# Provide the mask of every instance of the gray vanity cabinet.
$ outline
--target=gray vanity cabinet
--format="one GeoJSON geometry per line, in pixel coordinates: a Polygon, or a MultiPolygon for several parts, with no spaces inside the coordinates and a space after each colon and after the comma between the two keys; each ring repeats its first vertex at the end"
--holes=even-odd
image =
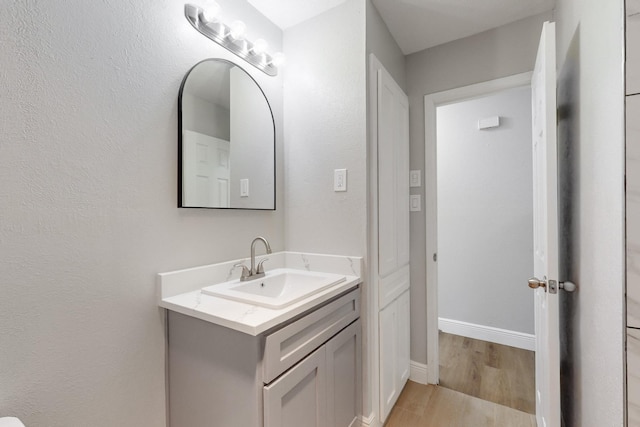
{"type": "Polygon", "coordinates": [[[359,289],[356,288],[262,335],[254,336],[171,311],[168,315],[168,364],[169,418],[171,427],[286,427],[290,426],[345,427],[356,426],[360,410],[361,392],[360,367],[361,347],[359,311],[359,289]]]}
{"type": "Polygon", "coordinates": [[[359,319],[326,344],[327,378],[326,384],[327,388],[327,427],[338,426],[356,426],[361,412],[361,368],[360,364],[361,358],[361,330],[359,319]]]}
{"type": "Polygon", "coordinates": [[[318,427],[326,425],[326,352],[324,346],[317,350],[273,383],[264,387],[264,427],[296,427],[305,425],[318,427]]]}
{"type": "Polygon", "coordinates": [[[359,363],[360,357],[360,321],[357,320],[271,384],[264,387],[264,427],[294,427],[305,426],[328,427],[344,427],[355,426],[358,420],[359,409],[360,371],[359,363]]]}

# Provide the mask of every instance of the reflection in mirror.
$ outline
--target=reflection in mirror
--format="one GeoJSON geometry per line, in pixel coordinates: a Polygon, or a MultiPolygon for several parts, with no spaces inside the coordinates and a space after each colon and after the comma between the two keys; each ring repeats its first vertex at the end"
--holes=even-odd
{"type": "Polygon", "coordinates": [[[179,207],[251,209],[275,210],[275,131],[272,111],[262,90],[249,74],[233,63],[219,59],[207,59],[195,65],[187,74],[182,83],[179,98],[179,207]]]}

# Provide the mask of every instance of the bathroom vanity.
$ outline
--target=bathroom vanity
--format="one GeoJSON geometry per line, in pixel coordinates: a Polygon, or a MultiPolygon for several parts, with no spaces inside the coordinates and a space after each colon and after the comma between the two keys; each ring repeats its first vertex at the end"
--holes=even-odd
{"type": "MultiPolygon", "coordinates": [[[[361,259],[282,252],[269,256],[273,274],[294,273],[293,280],[298,280],[306,274],[311,278],[327,276],[331,283],[310,296],[298,299],[281,308],[268,308],[266,302],[253,303],[225,297],[225,288],[247,286],[229,277],[236,261],[174,272],[159,275],[159,305],[167,309],[168,335],[168,389],[170,425],[179,427],[238,426],[290,427],[307,425],[346,427],[357,425],[361,411],[361,366],[360,283],[361,259]],[[214,292],[219,286],[222,290],[221,294],[214,292]],[[344,278],[335,284],[337,276],[344,278]]],[[[270,286],[268,270],[264,286],[270,286]]]]}

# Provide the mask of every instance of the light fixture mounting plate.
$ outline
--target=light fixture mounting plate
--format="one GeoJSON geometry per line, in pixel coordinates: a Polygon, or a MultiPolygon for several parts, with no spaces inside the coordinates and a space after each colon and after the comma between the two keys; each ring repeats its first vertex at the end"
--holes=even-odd
{"type": "MultiPolygon", "coordinates": [[[[272,57],[268,53],[256,54],[250,53],[254,43],[247,40],[236,41],[214,30],[201,20],[203,9],[197,6],[190,4],[185,4],[185,16],[192,26],[199,32],[206,37],[215,42],[270,76],[277,76],[279,70],[271,63],[272,57]]],[[[222,24],[225,29],[228,28],[222,24]]]]}

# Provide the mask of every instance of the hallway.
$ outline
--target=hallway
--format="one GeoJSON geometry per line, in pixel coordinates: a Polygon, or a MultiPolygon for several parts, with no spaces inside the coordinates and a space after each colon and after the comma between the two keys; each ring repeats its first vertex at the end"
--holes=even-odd
{"type": "Polygon", "coordinates": [[[531,414],[535,414],[535,352],[527,350],[446,333],[440,331],[440,386],[531,414]]]}
{"type": "Polygon", "coordinates": [[[406,386],[399,398],[385,425],[387,427],[472,427],[536,427],[535,416],[530,414],[487,401],[439,386],[418,384],[409,380],[406,386]]]}
{"type": "Polygon", "coordinates": [[[535,427],[535,380],[534,376],[535,364],[534,352],[446,333],[439,331],[440,357],[440,386],[424,385],[409,381],[399,398],[387,422],[386,427],[470,427],[535,427]]]}

